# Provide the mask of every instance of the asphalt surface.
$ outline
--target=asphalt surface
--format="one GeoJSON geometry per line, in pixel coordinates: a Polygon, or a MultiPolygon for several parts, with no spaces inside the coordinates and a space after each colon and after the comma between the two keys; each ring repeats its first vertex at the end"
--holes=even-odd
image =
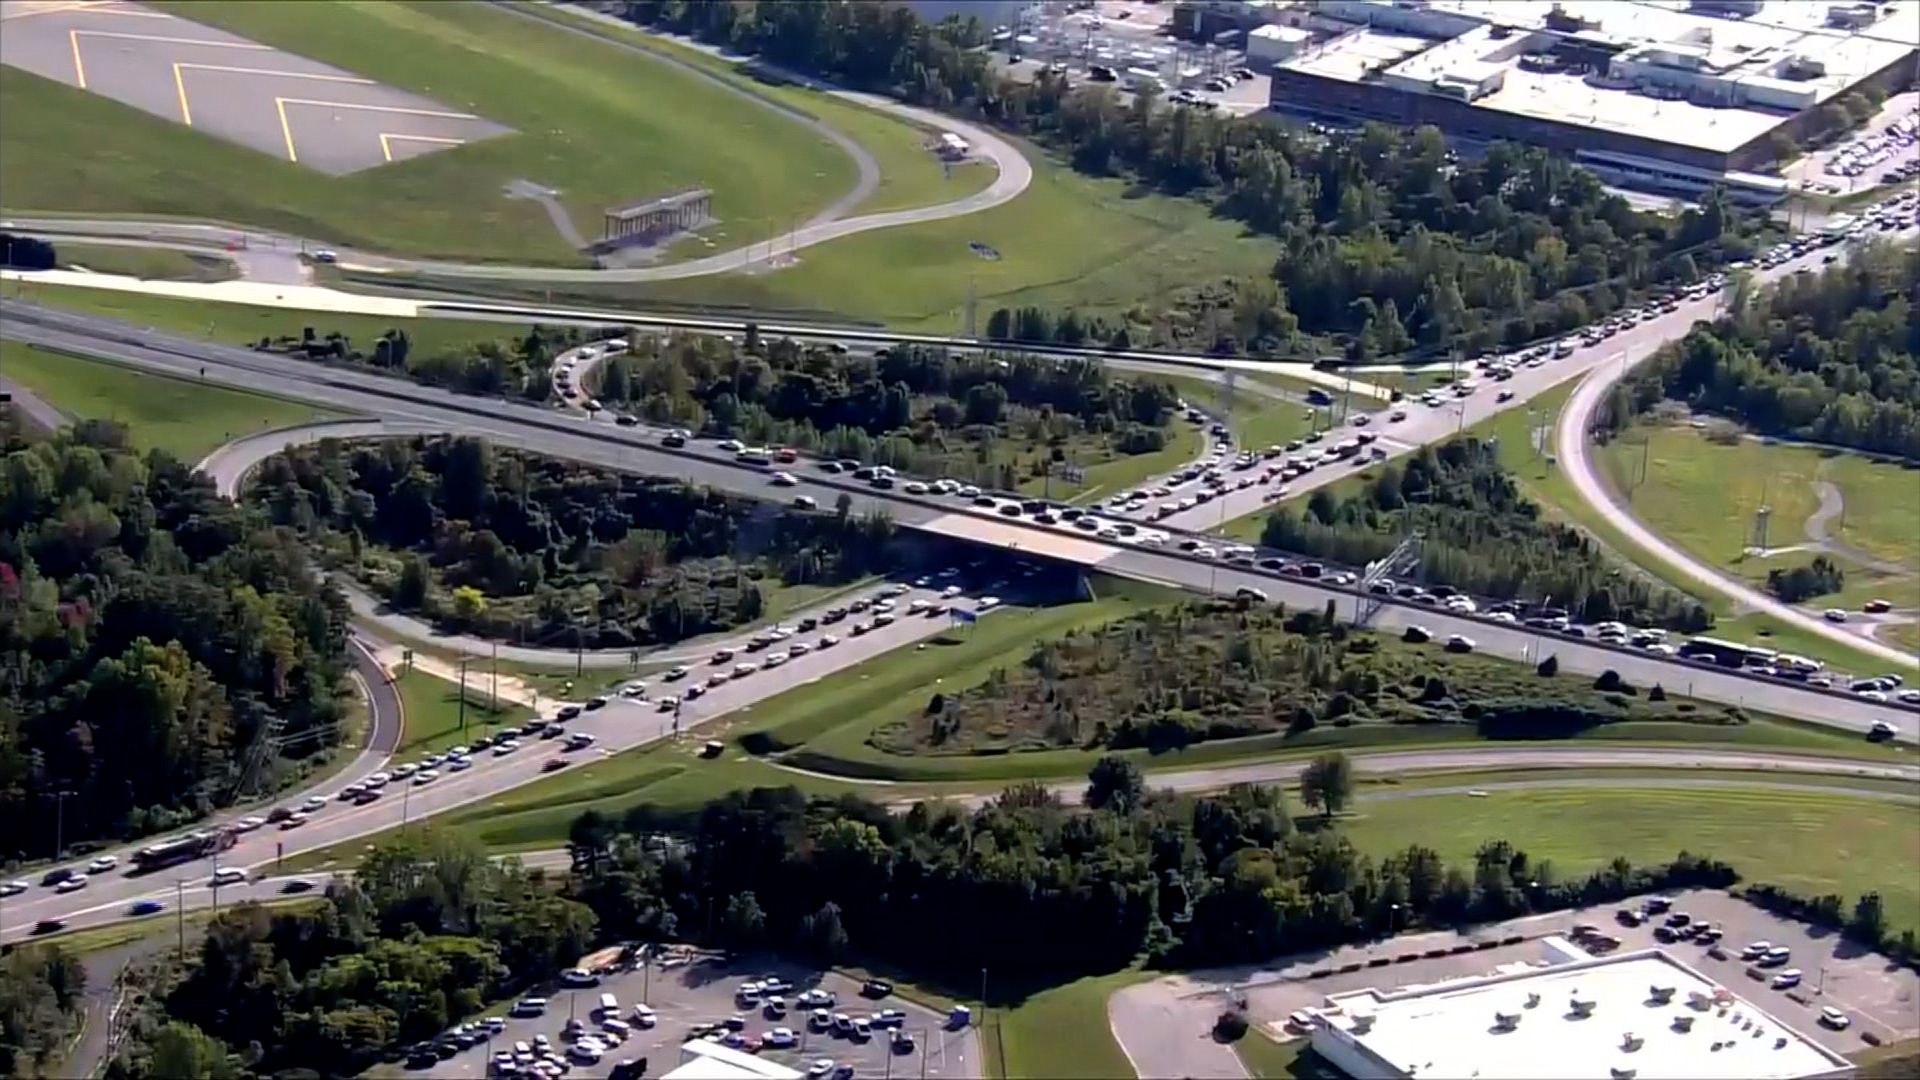
{"type": "Polygon", "coordinates": [[[11,406],[20,418],[34,427],[46,431],[56,431],[69,423],[69,418],[57,408],[36,395],[32,390],[11,379],[0,375],[0,390],[11,395],[11,406]]]}
{"type": "Polygon", "coordinates": [[[960,499],[883,492],[799,465],[796,487],[773,487],[768,471],[739,464],[709,443],[696,441],[683,450],[667,450],[646,430],[575,417],[522,402],[479,398],[393,380],[363,369],[336,368],[139,329],[96,316],[55,311],[14,300],[0,300],[0,335],[175,375],[205,379],[367,415],[488,437],[532,451],[762,497],[808,497],[828,508],[844,493],[857,513],[884,510],[901,526],[995,546],[1021,554],[1077,563],[1093,570],[1185,589],[1231,595],[1240,588],[1257,589],[1292,608],[1322,608],[1331,598],[1342,615],[1393,632],[1419,624],[1440,640],[1457,633],[1473,639],[1480,651],[1530,661],[1554,654],[1565,674],[1597,675],[1611,669],[1636,686],[1662,685],[1669,691],[1858,731],[1884,720],[1906,741],[1920,736],[1920,711],[1810,687],[1757,679],[1728,671],[1406,604],[1257,570],[1227,567],[1182,553],[1112,544],[973,508],[960,499]]]}
{"type": "MultiPolygon", "coordinates": [[[[269,872],[276,859],[354,839],[475,802],[542,777],[547,762],[558,757],[576,763],[606,759],[619,751],[675,736],[676,715],[649,700],[616,699],[565,724],[568,730],[594,734],[597,743],[582,751],[563,753],[557,741],[533,740],[507,756],[476,755],[471,769],[448,773],[426,786],[395,779],[379,801],[363,806],[340,802],[332,794],[382,765],[388,756],[370,748],[351,768],[323,784],[278,800],[289,807],[314,794],[327,802],[307,823],[291,830],[269,826],[242,833],[236,845],[219,856],[218,866],[269,872]]],[[[911,600],[936,598],[935,590],[913,589],[899,597],[896,622],[854,637],[850,620],[792,639],[812,643],[829,632],[842,639],[837,645],[790,659],[777,675],[764,672],[724,684],[685,704],[676,719],[681,731],[697,738],[697,725],[901,647],[922,642],[948,628],[948,618],[907,614],[911,600]]],[[[131,854],[149,840],[109,850],[121,860],[122,868],[90,880],[84,889],[64,895],[37,884],[25,894],[7,899],[0,915],[0,941],[22,938],[38,920],[60,917],[74,927],[124,918],[132,901],[149,897],[177,906],[189,894],[208,894],[214,859],[194,860],[144,876],[128,873],[131,854]]],[[[654,695],[685,692],[683,688],[758,655],[744,648],[754,631],[735,635],[726,642],[739,656],[725,664],[691,663],[693,673],[680,682],[652,679],[654,695]]],[[[400,737],[397,724],[388,730],[384,717],[398,716],[399,702],[383,673],[367,675],[380,721],[373,743],[390,751],[400,737]]],[[[217,890],[227,898],[264,895],[257,885],[217,890]]],[[[255,811],[225,813],[198,827],[230,823],[255,811]]],[[[355,665],[372,664],[371,658],[359,652],[355,665]]],[[[774,652],[791,646],[791,641],[772,646],[774,652]]]]}
{"type": "MultiPolygon", "coordinates": [[[[1442,749],[1351,753],[1356,774],[1365,777],[1402,776],[1411,773],[1449,771],[1512,771],[1596,768],[1746,771],[1756,773],[1753,783],[1763,783],[1767,772],[1784,772],[1864,779],[1896,780],[1920,784],[1920,765],[1804,755],[1705,748],[1681,749],[1645,747],[1587,748],[1486,745],[1442,749]]],[[[1309,763],[1299,758],[1147,773],[1146,780],[1151,789],[1189,793],[1218,792],[1236,784],[1288,784],[1296,781],[1309,763]]],[[[1071,805],[1080,803],[1087,786],[1084,778],[1050,784],[1047,789],[1071,805]]],[[[998,791],[952,800],[970,807],[982,806],[998,797],[998,791]]],[[[1403,793],[1368,791],[1364,798],[1406,797],[1433,789],[1410,789],[1403,793]]],[[[1564,779],[1543,781],[1560,787],[1571,782],[1564,779]]],[[[1843,788],[1849,794],[1863,794],[1867,789],[1843,788]]]]}

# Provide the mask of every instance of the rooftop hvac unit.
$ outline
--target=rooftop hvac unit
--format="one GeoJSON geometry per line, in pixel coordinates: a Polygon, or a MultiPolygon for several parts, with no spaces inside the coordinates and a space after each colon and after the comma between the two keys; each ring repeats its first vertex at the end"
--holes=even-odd
{"type": "Polygon", "coordinates": [[[1368,1033],[1373,1025],[1375,1017],[1372,1013],[1355,1013],[1353,1017],[1353,1032],[1357,1035],[1363,1035],[1368,1033]]]}
{"type": "Polygon", "coordinates": [[[1693,1026],[1695,1017],[1683,1014],[1674,1016],[1672,1024],[1673,1030],[1682,1033],[1690,1032],[1693,1026]]]}
{"type": "Polygon", "coordinates": [[[1569,1008],[1570,1014],[1575,1017],[1586,1017],[1592,1015],[1596,1007],[1597,1003],[1595,999],[1583,999],[1575,995],[1570,999],[1569,1008]]]}
{"type": "Polygon", "coordinates": [[[1616,1067],[1611,1068],[1611,1076],[1616,1080],[1633,1080],[1637,1075],[1637,1069],[1626,1067],[1616,1067]]]}
{"type": "Polygon", "coordinates": [[[1626,1032],[1623,1036],[1621,1049],[1626,1052],[1635,1052],[1644,1045],[1645,1039],[1632,1032],[1626,1032]]]}
{"type": "Polygon", "coordinates": [[[1526,1004],[1526,1008],[1531,1009],[1538,1006],[1542,996],[1537,992],[1531,992],[1527,994],[1526,1004]]]}
{"type": "Polygon", "coordinates": [[[1656,985],[1650,987],[1649,998],[1654,1004],[1665,1004],[1670,1002],[1677,991],[1676,987],[1664,987],[1656,985]]]}
{"type": "Polygon", "coordinates": [[[1511,1031],[1517,1027],[1521,1017],[1519,1013],[1503,1013],[1496,1011],[1494,1018],[1494,1030],[1502,1032],[1511,1031]]]}

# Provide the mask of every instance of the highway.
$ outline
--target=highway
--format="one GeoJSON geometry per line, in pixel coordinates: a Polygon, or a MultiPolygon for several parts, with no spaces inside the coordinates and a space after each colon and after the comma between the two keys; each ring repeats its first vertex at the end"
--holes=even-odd
{"type": "MultiPolygon", "coordinates": [[[[468,771],[449,772],[425,786],[395,779],[379,800],[362,806],[336,800],[333,793],[382,766],[399,740],[399,701],[376,666],[365,678],[375,693],[379,753],[369,749],[352,767],[322,785],[281,798],[278,805],[292,806],[314,794],[327,802],[307,823],[291,829],[266,826],[242,833],[236,846],[218,856],[218,866],[270,873],[276,859],[362,837],[479,801],[542,777],[550,759],[565,758],[572,768],[675,735],[676,714],[653,703],[663,693],[684,694],[687,687],[757,656],[745,647],[755,631],[730,636],[720,643],[740,655],[725,664],[693,663],[693,673],[678,682],[654,679],[651,699],[618,698],[565,724],[567,730],[593,734],[595,745],[569,755],[554,741],[531,739],[519,750],[503,757],[481,751],[468,771]]],[[[911,600],[938,598],[938,588],[911,589],[895,599],[900,611],[893,624],[853,636],[848,620],[773,646],[774,651],[834,633],[840,642],[791,659],[778,670],[727,681],[682,706],[677,721],[682,731],[896,649],[924,641],[949,628],[948,618],[906,614],[911,600]]],[[[131,902],[148,897],[173,904],[176,892],[214,892],[206,886],[215,868],[214,859],[200,859],[142,876],[128,871],[132,853],[153,838],[107,850],[119,859],[121,868],[90,880],[84,889],[64,895],[38,884],[39,872],[28,878],[32,890],[0,902],[0,941],[25,937],[38,920],[90,918],[106,921],[125,915],[131,902]]],[[[261,809],[225,812],[198,827],[230,823],[261,809]]],[[[356,650],[356,665],[365,672],[373,660],[364,650],[356,650]]]]}
{"type": "Polygon", "coordinates": [[[1883,720],[1909,741],[1920,735],[1920,711],[1814,688],[1765,680],[1588,641],[1573,641],[1472,616],[1452,614],[1252,569],[1232,568],[1181,553],[1104,542],[975,509],[961,500],[881,491],[799,466],[797,487],[770,487],[767,470],[738,464],[711,444],[697,441],[682,450],[665,449],[645,428],[627,429],[520,402],[473,397],[391,379],[368,370],[327,366],[130,327],[113,320],[0,299],[0,335],[186,378],[198,378],[443,431],[460,431],[555,456],[704,485],[756,497],[810,497],[825,508],[845,494],[856,513],[884,511],[903,527],[1078,564],[1091,570],[1198,591],[1232,594],[1237,588],[1258,588],[1277,603],[1319,609],[1331,598],[1346,617],[1365,616],[1377,627],[1394,633],[1417,623],[1439,638],[1466,634],[1482,651],[1530,662],[1552,653],[1565,673],[1595,675],[1612,669],[1634,685],[1662,684],[1671,692],[1859,731],[1883,720]]]}

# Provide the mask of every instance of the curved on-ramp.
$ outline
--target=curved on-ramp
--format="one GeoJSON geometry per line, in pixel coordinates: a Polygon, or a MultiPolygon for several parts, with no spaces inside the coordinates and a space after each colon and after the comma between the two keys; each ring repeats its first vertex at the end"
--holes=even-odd
{"type": "Polygon", "coordinates": [[[1607,484],[1598,474],[1588,437],[1595,414],[1610,389],[1634,366],[1655,354],[1653,349],[1617,364],[1604,364],[1583,377],[1561,413],[1555,430],[1556,451],[1564,473],[1582,499],[1606,517],[1610,524],[1651,557],[1690,582],[1826,640],[1910,669],[1920,669],[1920,658],[1878,640],[1857,635],[1797,607],[1782,602],[1699,561],[1647,527],[1629,509],[1616,502],[1607,484]]]}

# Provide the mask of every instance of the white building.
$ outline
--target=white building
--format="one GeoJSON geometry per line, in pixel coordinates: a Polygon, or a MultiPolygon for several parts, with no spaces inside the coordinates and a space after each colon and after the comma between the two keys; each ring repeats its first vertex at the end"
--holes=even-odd
{"type": "Polygon", "coordinates": [[[1747,1080],[1797,1080],[1852,1077],[1854,1065],[1659,949],[1592,958],[1550,938],[1548,944],[1580,959],[1552,966],[1397,990],[1370,989],[1331,996],[1312,1021],[1313,1049],[1357,1080],[1466,1077],[1541,1080],[1678,1080],[1737,1077],[1747,1080]]]}
{"type": "Polygon", "coordinates": [[[680,1062],[676,1067],[662,1075],[661,1080],[800,1080],[802,1073],[771,1060],[704,1040],[693,1040],[680,1047],[680,1062]]]}
{"type": "Polygon", "coordinates": [[[1278,24],[1266,24],[1248,31],[1246,53],[1249,65],[1263,70],[1290,59],[1307,46],[1311,39],[1310,33],[1302,28],[1278,24]]]}

